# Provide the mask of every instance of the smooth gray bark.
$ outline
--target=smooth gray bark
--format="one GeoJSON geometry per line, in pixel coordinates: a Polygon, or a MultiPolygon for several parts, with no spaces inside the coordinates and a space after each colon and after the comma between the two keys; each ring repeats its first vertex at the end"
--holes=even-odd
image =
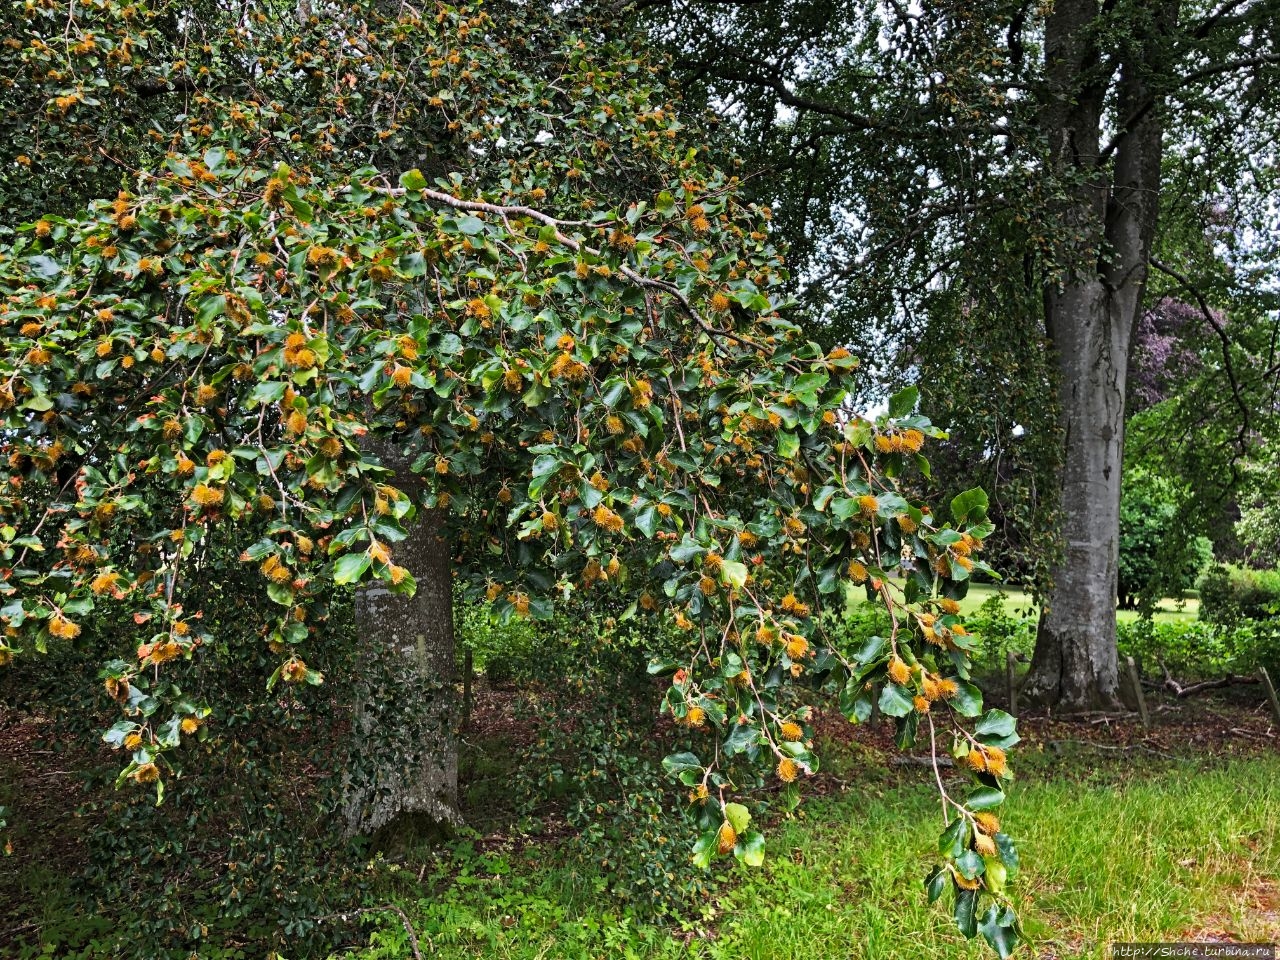
{"type": "MultiPolygon", "coordinates": [[[[1159,110],[1149,110],[1118,137],[1109,171],[1102,155],[1103,117],[1110,77],[1097,75],[1102,57],[1092,41],[1100,10],[1095,0],[1060,0],[1046,23],[1046,57],[1051,93],[1042,118],[1058,174],[1075,180],[1064,210],[1069,224],[1095,244],[1097,262],[1078,265],[1045,295],[1046,325],[1057,359],[1064,454],[1061,498],[1063,555],[1040,623],[1033,662],[1022,692],[1029,700],[1071,711],[1117,708],[1119,679],[1115,621],[1126,376],[1128,355],[1146,281],[1158,211],[1162,130],[1159,110]]],[[[1121,118],[1136,116],[1151,96],[1147,83],[1161,51],[1160,31],[1177,19],[1177,0],[1166,0],[1154,8],[1149,32],[1134,36],[1122,62],[1114,112],[1121,118]]]]}
{"type": "MultiPolygon", "coordinates": [[[[418,584],[413,597],[394,594],[379,583],[362,589],[356,598],[355,619],[360,638],[392,659],[365,681],[353,726],[353,768],[347,777],[346,820],[348,834],[376,835],[395,843],[397,833],[427,834],[461,823],[457,808],[458,708],[454,646],[451,546],[440,534],[443,519],[432,511],[421,511],[407,538],[393,547],[393,560],[408,569],[418,584]]],[[[420,491],[401,460],[384,449],[378,450],[384,463],[397,468],[396,487],[416,498],[420,491]]]]}

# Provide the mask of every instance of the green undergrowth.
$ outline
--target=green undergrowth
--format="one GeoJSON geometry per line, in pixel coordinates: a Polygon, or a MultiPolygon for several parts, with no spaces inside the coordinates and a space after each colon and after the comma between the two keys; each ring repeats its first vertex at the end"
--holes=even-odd
{"type": "MultiPolygon", "coordinates": [[[[941,906],[927,906],[920,886],[937,828],[936,793],[918,772],[868,774],[869,753],[847,758],[849,766],[860,765],[863,783],[842,794],[810,800],[796,817],[771,828],[766,864],[760,869],[737,868],[719,893],[681,923],[660,926],[641,922],[612,904],[602,881],[580,865],[558,860],[554,843],[495,852],[459,846],[418,883],[412,870],[391,894],[415,928],[424,955],[448,958],[704,958],[708,960],[899,960],[988,957],[980,942],[965,943],[941,906]]],[[[1103,958],[1111,941],[1170,940],[1208,930],[1247,940],[1273,940],[1280,931],[1270,878],[1280,857],[1280,757],[1262,757],[1228,762],[1103,756],[1087,749],[1072,755],[1026,759],[1009,804],[1004,828],[1018,840],[1025,867],[1013,888],[1029,937],[1057,957],[1103,958]]],[[[396,960],[410,955],[407,931],[397,914],[371,915],[371,945],[357,956],[370,960],[396,960]]]]}

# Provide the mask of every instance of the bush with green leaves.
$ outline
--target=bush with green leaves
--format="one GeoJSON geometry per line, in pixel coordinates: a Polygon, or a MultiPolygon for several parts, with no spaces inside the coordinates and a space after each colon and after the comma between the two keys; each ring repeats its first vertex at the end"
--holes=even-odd
{"type": "Polygon", "coordinates": [[[1191,532],[1185,510],[1170,482],[1143,469],[1135,468],[1125,473],[1121,505],[1118,580],[1118,601],[1123,609],[1151,609],[1159,599],[1169,596],[1180,596],[1193,585],[1212,558],[1212,546],[1208,539],[1191,532]]]}
{"type": "Polygon", "coordinates": [[[664,756],[695,746],[689,727],[657,719],[649,705],[661,686],[648,669],[656,656],[659,662],[683,648],[677,631],[650,632],[637,623],[579,610],[539,626],[541,654],[522,678],[516,709],[526,728],[538,732],[534,741],[521,751],[521,764],[510,773],[510,784],[526,817],[537,825],[549,814],[563,818],[573,830],[560,851],[625,911],[649,918],[683,913],[705,898],[715,880],[713,872],[689,869],[689,849],[700,833],[696,814],[708,798],[672,788],[663,766],[664,756]]]}
{"type": "Polygon", "coordinates": [[[1007,652],[1011,651],[1021,654],[1030,654],[1034,648],[1036,628],[1036,618],[1016,611],[1011,612],[1006,608],[1003,596],[993,595],[983,602],[978,611],[966,618],[966,628],[979,639],[978,662],[986,672],[1003,671],[1007,652]]]}
{"type": "Polygon", "coordinates": [[[1234,565],[1218,564],[1206,571],[1199,584],[1200,608],[1201,618],[1214,623],[1232,625],[1245,621],[1266,620],[1280,615],[1280,570],[1259,570],[1234,565]]]}
{"type": "Polygon", "coordinates": [[[497,688],[519,680],[536,680],[545,675],[542,668],[545,647],[549,640],[545,623],[517,618],[501,618],[487,602],[471,602],[460,596],[455,604],[455,627],[457,644],[463,650],[472,653],[474,669],[483,671],[489,682],[497,688]]]}

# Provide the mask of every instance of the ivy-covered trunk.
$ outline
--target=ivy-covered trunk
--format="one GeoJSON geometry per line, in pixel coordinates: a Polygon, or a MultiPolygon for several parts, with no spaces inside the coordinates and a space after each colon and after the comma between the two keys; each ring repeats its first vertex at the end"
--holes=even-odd
{"type": "Polygon", "coordinates": [[[1023,692],[1027,699],[1071,711],[1118,707],[1116,619],[1120,503],[1128,355],[1146,281],[1157,218],[1163,129],[1157,95],[1147,83],[1164,55],[1162,37],[1177,19],[1177,0],[1167,0],[1152,7],[1149,20],[1124,49],[1115,112],[1125,127],[1104,145],[1103,137],[1108,77],[1096,67],[1103,58],[1096,45],[1100,12],[1096,0],[1061,0],[1047,20],[1045,49],[1049,92],[1042,116],[1056,171],[1069,188],[1062,215],[1085,244],[1066,276],[1048,286],[1045,306],[1047,330],[1057,356],[1064,451],[1061,495],[1063,552],[1039,628],[1034,658],[1023,692]]]}
{"type": "Polygon", "coordinates": [[[425,511],[409,529],[409,537],[394,546],[396,559],[415,579],[418,587],[412,598],[393,593],[379,583],[363,588],[356,597],[355,626],[370,655],[353,724],[351,766],[347,772],[346,817],[348,833],[373,836],[387,846],[407,837],[430,835],[461,822],[457,809],[457,698],[452,601],[451,545],[441,535],[441,517],[425,511]]]}

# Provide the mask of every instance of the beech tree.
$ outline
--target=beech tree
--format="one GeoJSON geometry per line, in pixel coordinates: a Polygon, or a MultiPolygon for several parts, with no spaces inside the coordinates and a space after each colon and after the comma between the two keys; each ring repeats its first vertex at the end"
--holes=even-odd
{"type": "MultiPolygon", "coordinates": [[[[941,803],[940,861],[926,880],[931,899],[952,888],[957,925],[1007,955],[1019,937],[1005,884],[1018,859],[997,818],[1016,734],[1011,716],[982,708],[957,607],[991,528],[980,489],[956,496],[945,519],[899,490],[894,477],[927,466],[922,449],[938,435],[907,388],[874,420],[845,412],[851,352],[819,348],[785,312],[783,260],[772,245],[769,208],[744,201],[738,181],[713,165],[634,42],[587,7],[539,17],[524,8],[344,4],[235,8],[144,1],[73,6],[45,0],[5,50],[32,124],[11,124],[23,152],[8,186],[11,209],[41,201],[43,185],[63,179],[91,194],[85,209],[35,218],[7,238],[1,264],[0,411],[9,472],[0,501],[4,661],[76,639],[103,651],[102,684],[120,713],[103,740],[120,754],[120,788],[165,790],[189,737],[207,734],[208,707],[176,683],[218,639],[189,600],[210,550],[257,570],[263,643],[278,663],[269,683],[303,691],[324,681],[327,600],[358,589],[357,617],[425,683],[448,687],[448,597],[453,584],[509,617],[549,617],[559,597],[625,596],[630,616],[665,620],[689,638],[681,661],[651,666],[670,680],[660,706],[707,745],[665,759],[703,827],[692,861],[731,856],[758,865],[766,843],[738,794],[763,776],[790,785],[817,768],[804,710],[788,706],[787,685],[809,682],[831,692],[851,719],[867,719],[874,703],[897,721],[899,745],[927,742],[941,803]],[[851,584],[888,609],[893,627],[854,651],[827,633],[820,612],[842,606],[851,584]],[[961,794],[938,774],[939,755],[953,755],[973,786],[961,794]],[[91,198],[116,165],[121,189],[91,198]]],[[[350,829],[371,831],[405,816],[448,816],[449,747],[414,771],[389,769],[351,797],[350,829]]],[[[435,735],[447,734],[445,712],[422,708],[435,735]]],[[[376,750],[377,724],[354,719],[376,750]]]]}
{"type": "Polygon", "coordinates": [[[1184,300],[1223,287],[1223,257],[1152,261],[1162,230],[1228,251],[1226,287],[1258,287],[1256,269],[1273,262],[1277,100],[1276,0],[1227,0],[1221,3],[1101,3],[1069,0],[1048,5],[1006,0],[916,7],[895,2],[638,3],[647,21],[674,50],[688,87],[714,104],[759,164],[775,168],[752,186],[758,195],[778,199],[779,220],[806,268],[798,274],[828,336],[896,354],[883,379],[902,378],[903,360],[933,353],[949,373],[947,391],[963,395],[977,446],[1019,453],[1013,429],[1057,434],[1060,450],[1035,457],[1053,480],[1009,491],[1025,503],[1020,514],[1057,531],[1059,546],[1025,695],[1069,710],[1116,706],[1114,611],[1128,355],[1152,269],[1168,270],[1184,300]],[[994,344],[996,376],[990,364],[954,362],[954,343],[994,344]]]}

